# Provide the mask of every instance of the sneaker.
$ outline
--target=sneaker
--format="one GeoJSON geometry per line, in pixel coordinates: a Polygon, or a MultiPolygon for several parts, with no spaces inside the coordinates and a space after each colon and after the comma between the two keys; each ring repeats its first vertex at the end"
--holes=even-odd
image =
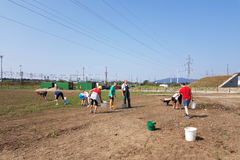
{"type": "Polygon", "coordinates": [[[86,106],[89,107],[90,107],[90,105],[86,106]]]}
{"type": "Polygon", "coordinates": [[[179,108],[180,110],[182,109],[180,108],[179,108]]]}
{"type": "Polygon", "coordinates": [[[186,118],[190,119],[190,117],[191,116],[187,115],[186,118]]]}
{"type": "Polygon", "coordinates": [[[173,106],[172,109],[175,109],[173,106]]]}
{"type": "Polygon", "coordinates": [[[91,113],[93,113],[92,109],[90,112],[91,113]]]}
{"type": "Polygon", "coordinates": [[[184,116],[187,116],[186,112],[185,114],[184,112],[184,116]]]}
{"type": "Polygon", "coordinates": [[[55,104],[58,105],[58,103],[55,104]]]}
{"type": "Polygon", "coordinates": [[[80,105],[83,106],[83,104],[80,105]]]}
{"type": "Polygon", "coordinates": [[[115,110],[114,106],[110,107],[114,110],[115,110]]]}
{"type": "Polygon", "coordinates": [[[96,110],[95,112],[94,110],[94,114],[97,114],[96,110]]]}

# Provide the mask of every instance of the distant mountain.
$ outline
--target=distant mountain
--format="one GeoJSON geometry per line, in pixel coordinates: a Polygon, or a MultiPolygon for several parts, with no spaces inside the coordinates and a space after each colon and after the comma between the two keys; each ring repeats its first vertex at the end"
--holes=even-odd
{"type": "MultiPolygon", "coordinates": [[[[161,83],[170,83],[170,78],[165,78],[167,79],[156,80],[156,82],[161,83]]],[[[178,83],[186,83],[188,80],[185,78],[178,78],[178,83]]],[[[189,81],[192,83],[193,82],[199,80],[197,79],[190,79],[189,81]]],[[[177,82],[177,78],[172,78],[172,82],[176,82],[175,83],[177,82]]]]}

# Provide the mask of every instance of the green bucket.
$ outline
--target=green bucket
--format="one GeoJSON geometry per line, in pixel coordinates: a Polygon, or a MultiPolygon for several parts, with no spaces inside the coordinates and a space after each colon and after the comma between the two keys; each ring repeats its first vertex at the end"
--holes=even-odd
{"type": "Polygon", "coordinates": [[[148,130],[152,131],[156,129],[155,128],[156,122],[154,121],[149,121],[147,122],[148,126],[148,130]]]}

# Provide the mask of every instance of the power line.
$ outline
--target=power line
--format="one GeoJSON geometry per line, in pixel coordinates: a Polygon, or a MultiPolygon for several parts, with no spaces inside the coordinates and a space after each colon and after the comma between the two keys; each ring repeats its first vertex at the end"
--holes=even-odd
{"type": "MultiPolygon", "coordinates": [[[[52,11],[57,13],[77,23],[97,33],[102,36],[107,38],[111,40],[111,41],[108,40],[99,36],[97,36],[97,35],[82,28],[78,26],[74,25],[75,26],[78,28],[79,28],[97,37],[101,38],[106,41],[114,44],[127,50],[131,52],[133,52],[137,54],[141,54],[140,55],[148,58],[149,59],[153,60],[157,62],[162,63],[162,62],[155,59],[152,59],[151,57],[138,53],[140,52],[135,51],[132,49],[123,45],[124,44],[121,44],[106,36],[105,36],[98,32],[90,28],[83,24],[78,22],[71,18],[47,6],[35,0],[34,1],[43,6],[51,10],[52,11]]],[[[30,5],[35,7],[45,12],[66,22],[69,23],[68,21],[63,20],[63,19],[56,16],[48,12],[43,10],[38,7],[35,6],[31,4],[30,5]]],[[[26,3],[28,2],[23,1],[26,3]]],[[[71,22],[70,24],[72,24],[71,22]]]]}
{"type": "Polygon", "coordinates": [[[154,69],[161,70],[162,70],[161,68],[157,68],[148,66],[141,64],[131,61],[124,59],[120,57],[115,56],[102,51],[97,50],[87,46],[81,44],[67,39],[53,34],[42,30],[36,28],[25,24],[11,19],[3,16],[1,14],[0,17],[13,22],[24,26],[38,31],[52,36],[63,40],[69,42],[80,46],[88,49],[94,51],[110,56],[115,58],[120,59],[124,61],[128,62],[142,66],[154,69]]]}
{"type": "MultiPolygon", "coordinates": [[[[131,14],[139,21],[147,28],[160,38],[168,44],[174,48],[178,50],[180,49],[178,49],[172,45],[160,36],[153,30],[147,25],[142,21],[134,14],[120,2],[118,1],[120,0],[115,0],[124,8],[131,14]]],[[[179,55],[174,52],[163,46],[164,48],[176,55],[183,59],[182,56],[179,55]]]]}
{"type": "Polygon", "coordinates": [[[132,22],[122,14],[113,7],[108,3],[104,0],[101,0],[111,8],[122,17],[136,28],[145,35],[155,42],[160,45],[164,48],[172,53],[174,53],[176,55],[178,54],[176,54],[161,44],[156,40],[150,36],[150,35],[145,32],[140,28],[132,22]]]}
{"type": "MultiPolygon", "coordinates": [[[[54,22],[63,26],[67,28],[83,35],[94,40],[106,45],[119,51],[130,55],[134,57],[153,64],[160,66],[159,65],[148,61],[147,60],[131,54],[115,47],[108,44],[97,39],[90,36],[75,29],[66,25],[51,18],[46,16],[31,9],[27,8],[27,7],[20,4],[12,1],[10,0],[9,1],[11,2],[30,11],[41,16],[54,22]]],[[[160,63],[167,65],[168,65],[167,63],[161,62],[160,63]]],[[[33,5],[32,5],[32,6],[36,7],[33,5]]],[[[166,68],[168,67],[163,67],[166,68]]],[[[38,8],[37,6],[36,8],[38,8]]]]}
{"type": "MultiPolygon", "coordinates": [[[[84,5],[77,0],[70,0],[78,6],[82,8],[93,15],[107,24],[120,32],[124,34],[132,39],[136,41],[142,45],[155,52],[160,54],[165,57],[168,58],[167,56],[160,52],[154,49],[142,42],[132,36],[124,31],[124,30],[121,29],[104,18],[84,5]]],[[[173,60],[170,58],[169,58],[169,59],[173,60]]]]}

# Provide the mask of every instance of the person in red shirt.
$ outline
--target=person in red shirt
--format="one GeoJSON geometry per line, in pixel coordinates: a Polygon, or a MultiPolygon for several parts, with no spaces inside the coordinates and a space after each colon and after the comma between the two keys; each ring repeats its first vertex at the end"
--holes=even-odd
{"type": "Polygon", "coordinates": [[[182,92],[182,97],[183,103],[185,110],[186,113],[184,113],[184,116],[186,116],[186,118],[190,118],[188,110],[188,107],[191,101],[192,98],[193,100],[192,91],[191,93],[191,88],[190,88],[186,86],[185,87],[185,83],[181,83],[181,87],[182,87],[179,92],[177,96],[181,94],[182,92]]]}

